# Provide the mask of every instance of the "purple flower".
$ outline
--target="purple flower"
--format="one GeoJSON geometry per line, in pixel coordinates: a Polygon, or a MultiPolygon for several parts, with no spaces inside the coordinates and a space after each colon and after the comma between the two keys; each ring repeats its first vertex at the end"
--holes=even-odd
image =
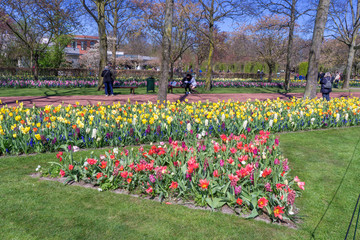
{"type": "Polygon", "coordinates": [[[151,183],[153,183],[157,180],[156,179],[153,175],[149,175],[149,179],[151,183]]]}
{"type": "Polygon", "coordinates": [[[71,145],[68,145],[68,150],[71,151],[72,147],[71,145]]]}
{"type": "Polygon", "coordinates": [[[282,167],[283,165],[283,171],[288,171],[289,169],[288,165],[288,161],[286,158],[284,162],[283,160],[282,167]]]}
{"type": "Polygon", "coordinates": [[[268,192],[272,192],[271,185],[270,183],[266,183],[265,186],[265,190],[268,192]]]}
{"type": "Polygon", "coordinates": [[[220,166],[223,167],[224,165],[224,160],[220,160],[220,166]]]}
{"type": "Polygon", "coordinates": [[[254,171],[252,171],[250,175],[250,179],[252,184],[254,184],[254,171]]]}
{"type": "Polygon", "coordinates": [[[169,137],[169,144],[171,144],[173,142],[171,137],[169,137]]]}
{"type": "Polygon", "coordinates": [[[190,182],[192,180],[191,175],[192,174],[187,173],[186,176],[186,180],[187,178],[190,182]]]}
{"type": "Polygon", "coordinates": [[[279,165],[280,163],[278,159],[276,158],[275,157],[274,163],[275,165],[279,165]]]}
{"type": "Polygon", "coordinates": [[[296,195],[294,191],[291,192],[290,191],[287,197],[287,203],[293,205],[295,200],[296,195]]]}
{"type": "Polygon", "coordinates": [[[275,145],[278,145],[279,143],[279,141],[276,137],[275,139],[275,145]]]}
{"type": "Polygon", "coordinates": [[[209,167],[208,159],[206,158],[205,157],[204,164],[204,171],[206,171],[206,168],[209,167]]]}
{"type": "Polygon", "coordinates": [[[247,132],[250,133],[251,132],[251,128],[247,128],[247,132]]]}
{"type": "Polygon", "coordinates": [[[236,186],[238,187],[234,187],[234,191],[235,195],[237,195],[241,193],[242,187],[240,186],[236,186]]]}

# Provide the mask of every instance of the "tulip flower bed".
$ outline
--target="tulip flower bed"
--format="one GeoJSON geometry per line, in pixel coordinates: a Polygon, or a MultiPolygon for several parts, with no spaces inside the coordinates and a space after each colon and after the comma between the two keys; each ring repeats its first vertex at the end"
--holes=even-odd
{"type": "MultiPolygon", "coordinates": [[[[0,81],[0,88],[84,88],[97,87],[99,81],[95,79],[93,80],[41,80],[37,81],[33,80],[16,80],[0,81]]],[[[285,82],[281,81],[267,82],[235,80],[234,81],[218,80],[213,80],[213,87],[228,88],[259,88],[283,88],[285,82]]],[[[146,87],[146,80],[125,79],[121,81],[121,86],[127,86],[146,87]]],[[[289,87],[296,88],[304,88],[306,84],[305,82],[291,82],[289,87]]],[[[197,87],[205,87],[205,81],[197,80],[197,87]]],[[[113,83],[116,85],[120,85],[120,81],[118,79],[113,83]]],[[[181,81],[177,80],[175,85],[180,86],[181,85],[181,81]]],[[[155,81],[155,85],[158,86],[158,81],[155,81]]]]}
{"type": "Polygon", "coordinates": [[[189,138],[203,137],[218,138],[222,134],[237,134],[249,132],[257,132],[261,130],[269,130],[273,132],[291,131],[359,125],[360,121],[360,99],[350,98],[333,99],[329,102],[318,99],[309,100],[295,99],[289,101],[277,100],[237,102],[228,101],[228,102],[207,103],[197,102],[193,103],[181,102],[168,103],[167,107],[159,103],[133,104],[121,104],[85,106],[74,105],[62,106],[47,106],[43,108],[24,108],[21,103],[16,107],[3,106],[0,110],[0,154],[13,154],[52,151],[58,151],[62,145],[75,145],[81,148],[95,148],[107,146],[117,146],[164,141],[170,138],[174,140],[183,140],[189,138]]]}
{"type": "Polygon", "coordinates": [[[67,146],[65,155],[62,151],[57,154],[58,161],[53,163],[48,171],[42,174],[46,175],[67,177],[65,182],[76,181],[82,181],[99,186],[99,191],[105,190],[122,189],[131,192],[136,191],[152,197],[158,197],[163,200],[176,201],[180,199],[193,201],[196,205],[209,206],[213,209],[217,209],[226,205],[239,213],[243,213],[248,217],[252,218],[264,213],[274,220],[284,220],[292,218],[295,198],[299,195],[299,189],[304,190],[305,183],[296,178],[290,178],[288,160],[281,155],[278,145],[279,141],[268,132],[260,131],[259,135],[222,135],[218,142],[210,139],[174,141],[170,138],[167,144],[162,143],[158,146],[153,145],[147,152],[143,147],[136,149],[115,149],[98,158],[93,156],[82,159],[73,159],[72,151],[78,151],[77,147],[67,146]]]}

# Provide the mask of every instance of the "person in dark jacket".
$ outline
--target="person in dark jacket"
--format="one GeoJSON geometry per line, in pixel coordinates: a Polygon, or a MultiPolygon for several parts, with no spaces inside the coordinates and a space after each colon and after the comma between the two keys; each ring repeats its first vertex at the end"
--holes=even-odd
{"type": "Polygon", "coordinates": [[[334,81],[334,79],[328,71],[327,73],[325,73],[324,77],[320,79],[321,88],[321,92],[324,100],[326,99],[328,102],[330,99],[330,93],[332,90],[332,85],[334,81]]]}
{"type": "Polygon", "coordinates": [[[102,73],[101,76],[103,77],[103,81],[105,86],[105,96],[110,96],[108,95],[114,96],[113,91],[113,75],[111,71],[109,66],[105,66],[105,68],[102,73]]]}
{"type": "Polygon", "coordinates": [[[191,74],[187,74],[186,77],[184,77],[182,81],[182,85],[185,89],[185,94],[190,94],[191,92],[191,88],[190,90],[192,76],[191,74]]]}

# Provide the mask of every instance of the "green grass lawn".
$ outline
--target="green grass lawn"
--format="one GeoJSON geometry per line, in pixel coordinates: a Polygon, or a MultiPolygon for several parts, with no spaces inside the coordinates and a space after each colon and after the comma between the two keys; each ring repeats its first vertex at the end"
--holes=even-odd
{"type": "MultiPolygon", "coordinates": [[[[104,90],[99,91],[95,88],[21,88],[17,89],[13,88],[0,88],[0,97],[19,96],[59,96],[82,95],[104,95],[104,90]]],[[[196,90],[202,93],[218,94],[225,93],[284,93],[285,91],[279,88],[214,88],[210,91],[206,92],[203,87],[196,90]]],[[[136,94],[157,94],[158,89],[156,89],[155,93],[150,92],[146,93],[146,88],[142,87],[135,90],[136,94]]],[[[130,89],[115,89],[114,92],[116,94],[130,94],[130,89]]],[[[305,88],[294,88],[289,92],[298,93],[303,93],[305,88]]],[[[174,89],[174,93],[179,93],[184,94],[184,89],[174,89]]],[[[334,89],[334,92],[343,92],[343,90],[339,89],[334,89]]],[[[360,88],[356,89],[351,89],[352,92],[360,91],[360,88]]]]}
{"type": "MultiPolygon", "coordinates": [[[[39,164],[44,167],[47,162],[56,160],[55,153],[28,156],[0,158],[0,227],[1,239],[310,239],[315,228],[319,224],[314,234],[315,239],[343,239],[360,189],[360,145],[356,150],[354,159],[332,203],[331,201],[341,181],[360,135],[360,127],[308,132],[280,134],[280,143],[285,156],[289,158],[293,174],[306,182],[305,190],[301,198],[298,198],[296,204],[300,209],[301,222],[297,230],[263,222],[242,219],[236,216],[191,209],[182,206],[161,204],[156,202],[108,192],[101,192],[76,186],[65,186],[61,183],[49,181],[40,181],[29,176],[39,164]],[[319,222],[328,206],[328,210],[320,224],[319,222]]],[[[83,151],[75,154],[89,156],[91,151],[83,151]]],[[[96,150],[96,154],[105,150],[96,150]]]]}

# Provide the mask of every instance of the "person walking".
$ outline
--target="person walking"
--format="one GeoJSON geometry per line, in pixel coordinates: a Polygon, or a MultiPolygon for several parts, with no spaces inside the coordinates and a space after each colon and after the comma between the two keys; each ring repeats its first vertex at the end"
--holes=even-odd
{"type": "Polygon", "coordinates": [[[110,96],[108,95],[114,96],[113,91],[113,82],[114,82],[113,78],[113,74],[110,69],[109,64],[108,64],[103,71],[101,75],[103,77],[103,81],[105,86],[105,96],[110,96]]]}
{"type": "Polygon", "coordinates": [[[324,100],[326,99],[328,102],[330,99],[330,93],[332,90],[332,86],[334,79],[329,72],[326,72],[323,78],[320,79],[321,88],[321,92],[324,100]]]}

